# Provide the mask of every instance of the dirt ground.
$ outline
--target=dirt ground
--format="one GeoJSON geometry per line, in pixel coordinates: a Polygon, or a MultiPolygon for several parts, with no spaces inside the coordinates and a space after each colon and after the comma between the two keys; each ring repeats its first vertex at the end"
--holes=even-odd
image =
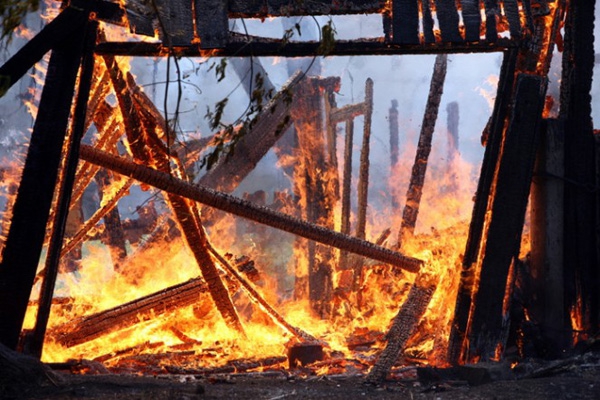
{"type": "Polygon", "coordinates": [[[364,398],[387,399],[448,399],[452,400],[471,399],[528,399],[532,400],[559,399],[600,399],[600,355],[575,362],[560,362],[546,365],[522,379],[507,377],[486,383],[476,382],[470,385],[466,381],[447,378],[438,381],[409,374],[374,386],[365,384],[362,375],[305,376],[285,370],[243,374],[227,374],[207,376],[179,375],[162,375],[154,377],[116,374],[82,375],[63,374],[64,382],[40,388],[24,387],[0,387],[0,399],[80,399],[117,400],[150,399],[156,400],[171,399],[177,400],[232,399],[312,399],[347,400],[364,398]]]}

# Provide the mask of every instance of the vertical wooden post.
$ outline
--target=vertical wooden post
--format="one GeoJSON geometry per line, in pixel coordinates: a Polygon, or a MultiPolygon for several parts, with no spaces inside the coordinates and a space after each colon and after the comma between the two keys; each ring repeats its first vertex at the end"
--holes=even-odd
{"type": "Polygon", "coordinates": [[[430,87],[430,89],[420,133],[419,141],[411,174],[411,179],[407,191],[406,202],[403,211],[402,220],[400,230],[398,237],[398,247],[400,248],[404,237],[413,235],[416,224],[428,162],[428,158],[431,151],[431,145],[444,85],[447,68],[447,54],[441,54],[436,57],[430,87]]]}
{"type": "Polygon", "coordinates": [[[565,214],[564,218],[565,238],[565,294],[568,311],[573,311],[580,316],[580,328],[596,332],[599,327],[600,311],[598,291],[600,291],[600,270],[596,245],[597,223],[595,185],[595,145],[591,114],[591,90],[594,62],[594,44],[593,37],[595,0],[583,1],[569,1],[565,32],[565,43],[561,87],[561,108],[560,117],[565,119],[565,214]]]}
{"type": "MultiPolygon", "coordinates": [[[[389,117],[390,145],[390,176],[394,173],[398,160],[399,154],[399,137],[398,114],[398,103],[396,99],[391,100],[391,106],[389,110],[389,117]]],[[[392,193],[391,196],[392,196],[391,201],[392,210],[397,210],[399,207],[398,198],[392,193]]]]}
{"type": "MultiPolygon", "coordinates": [[[[52,51],[37,117],[35,122],[19,188],[13,211],[12,223],[7,237],[0,269],[0,342],[12,349],[16,349],[44,240],[47,222],[57,177],[62,148],[67,128],[77,74],[82,56],[84,35],[72,35],[71,39],[57,45],[52,51]]],[[[87,22],[89,11],[82,11],[72,18],[72,23],[80,33],[87,22]]]]}
{"type": "Polygon", "coordinates": [[[36,357],[41,358],[45,334],[49,316],[60,260],[62,246],[67,218],[69,211],[74,180],[79,159],[79,146],[85,132],[87,105],[92,83],[94,68],[94,56],[93,51],[96,41],[98,23],[94,21],[80,31],[81,36],[85,38],[81,70],[72,127],[69,137],[68,149],[60,183],[56,209],[46,258],[44,279],[43,279],[37,315],[29,350],[36,357]]]}
{"type": "Polygon", "coordinates": [[[564,261],[563,257],[564,249],[563,224],[564,202],[564,134],[563,122],[558,120],[546,120],[546,129],[542,129],[532,185],[531,202],[531,274],[534,282],[535,292],[530,294],[534,300],[531,312],[532,319],[541,325],[542,336],[557,349],[562,349],[565,345],[567,326],[564,298],[564,261]]]}

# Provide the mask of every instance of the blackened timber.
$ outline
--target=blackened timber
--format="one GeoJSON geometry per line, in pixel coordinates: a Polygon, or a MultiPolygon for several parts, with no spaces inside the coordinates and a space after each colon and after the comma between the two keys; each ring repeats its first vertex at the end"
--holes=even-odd
{"type": "Polygon", "coordinates": [[[294,89],[305,75],[299,71],[293,75],[276,95],[265,105],[263,111],[250,122],[251,128],[242,136],[236,144],[235,151],[232,155],[224,157],[205,174],[200,179],[198,184],[227,192],[232,192],[240,183],[256,166],[289,127],[291,123],[290,115],[291,99],[294,94],[294,89]]]}
{"type": "Polygon", "coordinates": [[[228,39],[229,24],[227,12],[227,2],[223,0],[195,0],[195,16],[197,33],[200,40],[200,47],[204,49],[225,47],[228,39]]]}
{"type": "Polygon", "coordinates": [[[406,300],[394,318],[391,326],[386,336],[387,343],[385,348],[381,352],[376,362],[366,378],[366,382],[372,384],[379,384],[385,380],[392,367],[398,359],[406,343],[414,331],[427,308],[435,290],[434,285],[420,285],[415,283],[411,288],[406,300]]]}
{"type": "Polygon", "coordinates": [[[531,260],[530,264],[534,294],[532,298],[537,298],[530,310],[532,320],[540,322],[541,335],[556,349],[565,349],[566,340],[571,341],[571,334],[567,335],[567,315],[565,311],[564,260],[564,182],[562,178],[564,174],[564,123],[560,120],[553,119],[545,121],[541,134],[531,190],[531,260]]]}
{"type": "Polygon", "coordinates": [[[322,243],[366,257],[390,264],[402,269],[412,272],[417,272],[423,264],[422,260],[415,259],[365,241],[318,226],[288,215],[273,211],[268,208],[254,205],[247,201],[207,188],[189,183],[176,178],[166,173],[149,168],[97,150],[89,146],[82,145],[81,152],[81,158],[87,161],[107,168],[162,190],[175,192],[182,196],[229,213],[322,243]]]}
{"type": "Polygon", "coordinates": [[[596,243],[598,223],[596,196],[598,191],[596,169],[596,155],[592,115],[592,101],[591,92],[595,58],[593,41],[595,0],[569,2],[565,31],[565,46],[563,59],[560,102],[561,106],[560,117],[565,120],[565,213],[564,217],[565,239],[565,299],[568,307],[578,311],[582,317],[583,328],[597,331],[600,324],[600,271],[596,243]]]}
{"type": "MultiPolygon", "coordinates": [[[[379,55],[422,54],[432,54],[479,53],[500,52],[508,48],[516,48],[520,44],[516,41],[505,38],[497,38],[497,41],[483,41],[472,43],[435,43],[422,45],[414,44],[391,45],[384,43],[383,39],[368,39],[347,41],[343,40],[336,40],[334,48],[327,55],[332,56],[379,55]]],[[[292,42],[284,43],[279,40],[257,39],[247,42],[244,37],[238,40],[232,40],[222,49],[212,49],[209,54],[195,46],[180,46],[173,49],[176,55],[182,57],[199,57],[203,56],[226,57],[258,57],[262,56],[297,57],[310,57],[317,54],[320,42],[292,42]]],[[[96,54],[154,57],[167,57],[168,49],[159,43],[137,42],[106,42],[98,44],[96,54]]]]}
{"type": "MultiPolygon", "coordinates": [[[[343,167],[342,186],[341,197],[341,233],[346,234],[350,234],[351,226],[351,194],[352,172],[353,145],[354,127],[354,119],[350,119],[346,121],[345,128],[344,164],[343,167]]],[[[342,251],[339,258],[339,268],[343,270],[348,268],[348,252],[342,251]]]]}
{"type": "Polygon", "coordinates": [[[361,239],[366,239],[366,225],[368,201],[369,172],[370,164],[369,158],[370,156],[370,147],[371,125],[373,106],[373,79],[367,78],[365,86],[365,98],[363,111],[364,115],[363,130],[363,139],[360,160],[359,173],[357,203],[358,210],[356,236],[361,239]]]}
{"type": "Polygon", "coordinates": [[[511,37],[516,39],[520,38],[522,33],[520,20],[519,7],[516,0],[504,0],[504,6],[505,14],[507,18],[509,25],[509,30],[511,37]]]}
{"type": "Polygon", "coordinates": [[[465,40],[468,42],[472,42],[479,41],[480,39],[481,20],[480,5],[481,0],[462,0],[462,13],[465,26],[465,40]]]}
{"type": "Polygon", "coordinates": [[[475,281],[476,265],[480,249],[488,204],[500,151],[505,123],[512,97],[514,77],[518,53],[515,49],[505,52],[501,70],[496,99],[493,112],[485,132],[483,140],[486,145],[471,219],[465,252],[463,259],[461,275],[452,326],[449,339],[448,352],[448,361],[455,364],[464,361],[462,351],[466,337],[471,306],[473,285],[475,281]]]}
{"type": "Polygon", "coordinates": [[[195,278],[186,282],[178,284],[107,310],[75,319],[55,328],[49,333],[60,343],[65,346],[70,347],[89,341],[114,331],[126,328],[133,325],[197,303],[203,294],[208,293],[208,286],[202,278],[195,278]]]}
{"type": "Polygon", "coordinates": [[[79,147],[85,131],[87,112],[87,105],[93,78],[95,59],[93,48],[96,43],[98,24],[95,20],[87,24],[81,33],[84,38],[84,43],[81,64],[81,70],[71,130],[63,169],[60,175],[56,205],[56,209],[45,262],[45,273],[40,292],[40,298],[36,320],[31,339],[29,352],[41,359],[43,346],[60,261],[61,250],[69,211],[73,186],[79,161],[79,147]]]}
{"type": "Polygon", "coordinates": [[[192,43],[194,36],[192,5],[192,1],[180,0],[155,0],[152,2],[158,12],[158,27],[159,35],[164,43],[169,47],[183,45],[188,45],[192,43]]]}
{"type": "Polygon", "coordinates": [[[88,17],[84,12],[68,7],[63,11],[52,21],[47,25],[4,64],[0,68],[0,97],[4,95],[8,89],[24,75],[49,51],[72,36],[74,31],[80,30],[88,17]]]}
{"type": "Polygon", "coordinates": [[[405,204],[403,211],[401,226],[399,236],[399,248],[404,238],[409,237],[414,233],[421,200],[428,162],[428,158],[431,151],[431,145],[439,110],[439,106],[443,92],[443,88],[447,69],[447,55],[442,54],[436,56],[430,87],[428,99],[424,115],[417,149],[413,166],[405,204]]]}
{"type": "Polygon", "coordinates": [[[419,9],[418,0],[396,0],[392,2],[392,43],[399,44],[419,44],[419,9]]]}
{"type": "Polygon", "coordinates": [[[510,268],[514,258],[518,257],[522,230],[527,206],[542,114],[544,105],[547,82],[545,78],[534,75],[521,74],[516,77],[515,94],[515,103],[511,113],[497,174],[495,190],[491,205],[491,214],[485,242],[482,247],[483,259],[481,263],[479,283],[474,299],[474,305],[468,337],[468,360],[492,360],[498,356],[497,349],[505,347],[507,328],[506,323],[508,302],[505,298],[510,268]]]}
{"type": "MultiPolygon", "coordinates": [[[[389,110],[389,116],[388,116],[390,136],[389,143],[390,141],[390,176],[393,176],[395,170],[398,162],[399,150],[399,136],[398,113],[398,102],[395,98],[391,102],[391,106],[389,110]]],[[[392,192],[391,204],[394,211],[399,207],[398,201],[395,195],[392,192]]]]}
{"type": "Polygon", "coordinates": [[[274,16],[282,16],[305,15],[309,14],[316,15],[344,14],[359,13],[380,13],[385,6],[386,0],[345,0],[341,1],[327,0],[314,0],[309,2],[301,1],[277,0],[230,0],[228,4],[230,16],[237,17],[245,17],[264,18],[274,16]]]}
{"type": "Polygon", "coordinates": [[[34,126],[16,200],[13,209],[12,223],[5,244],[0,272],[0,342],[12,349],[16,348],[43,245],[47,222],[56,183],[63,145],[66,134],[77,74],[82,56],[84,36],[83,31],[88,15],[88,11],[76,13],[67,19],[80,34],[70,36],[71,40],[65,40],[54,48],[50,60],[37,116],[34,126]]]}
{"type": "Polygon", "coordinates": [[[434,23],[432,15],[430,0],[422,0],[422,3],[423,27],[425,43],[433,43],[436,41],[434,32],[433,31],[434,27],[434,23]]]}
{"type": "Polygon", "coordinates": [[[486,40],[492,43],[496,42],[498,39],[498,35],[497,22],[500,16],[500,12],[497,0],[483,0],[485,8],[486,22],[485,30],[486,34],[486,40]]]}
{"type": "Polygon", "coordinates": [[[456,0],[436,0],[436,12],[439,23],[441,34],[442,42],[461,42],[463,40],[459,32],[459,18],[456,6],[456,0]]]}

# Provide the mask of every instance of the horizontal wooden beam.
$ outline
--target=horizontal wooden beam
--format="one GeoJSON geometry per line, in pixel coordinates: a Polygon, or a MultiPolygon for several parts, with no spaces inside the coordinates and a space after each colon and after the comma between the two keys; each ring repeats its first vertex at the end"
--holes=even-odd
{"type": "MultiPolygon", "coordinates": [[[[483,41],[475,43],[437,43],[413,45],[393,45],[385,43],[382,38],[350,40],[348,41],[340,40],[335,42],[335,47],[326,55],[331,56],[377,55],[426,54],[437,54],[441,53],[454,54],[482,53],[501,52],[507,49],[519,46],[519,42],[502,38],[493,43],[483,41]]],[[[255,40],[250,42],[233,40],[228,43],[224,48],[207,51],[199,49],[198,46],[182,46],[174,48],[175,55],[183,57],[263,57],[303,57],[319,55],[320,42],[292,42],[284,45],[281,41],[264,39],[264,41],[255,40]]],[[[168,48],[160,43],[136,42],[108,42],[97,44],[96,54],[108,55],[155,57],[166,57],[169,53],[168,48]]]]}

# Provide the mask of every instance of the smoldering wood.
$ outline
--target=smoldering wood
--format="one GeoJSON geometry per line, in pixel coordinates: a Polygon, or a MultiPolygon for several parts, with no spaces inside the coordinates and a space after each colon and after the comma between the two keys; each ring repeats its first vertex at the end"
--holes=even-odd
{"type": "Polygon", "coordinates": [[[564,183],[562,179],[564,175],[564,147],[565,135],[563,122],[559,120],[546,120],[545,127],[541,130],[540,145],[538,150],[531,190],[531,252],[530,265],[535,293],[532,297],[539,299],[533,305],[530,311],[532,320],[539,321],[543,336],[554,344],[556,348],[564,348],[564,341],[568,338],[561,332],[567,332],[566,314],[564,310],[564,275],[564,183]]]}
{"type": "Polygon", "coordinates": [[[518,257],[521,237],[526,210],[540,126],[545,99],[547,79],[536,75],[519,74],[516,79],[515,90],[515,103],[511,113],[504,140],[504,144],[495,183],[495,195],[491,202],[491,217],[482,250],[484,255],[481,263],[478,288],[473,298],[474,305],[468,335],[468,350],[467,359],[493,360],[499,345],[504,349],[508,330],[505,323],[508,304],[505,300],[510,268],[513,258],[518,257]]]}
{"type": "Polygon", "coordinates": [[[414,0],[397,0],[392,2],[392,43],[399,44],[419,44],[419,8],[418,1],[414,0]]]}
{"type": "Polygon", "coordinates": [[[422,261],[375,245],[371,243],[318,226],[288,215],[273,211],[265,207],[257,206],[251,203],[224,193],[183,181],[163,172],[146,167],[103,152],[86,145],[81,146],[81,158],[137,180],[165,191],[173,191],[182,196],[229,213],[291,233],[369,258],[393,265],[411,272],[417,272],[422,265],[422,261]]]}
{"type": "MultiPolygon", "coordinates": [[[[457,43],[432,43],[425,46],[417,44],[405,44],[390,46],[382,42],[379,38],[347,41],[343,40],[336,40],[335,46],[328,55],[333,56],[382,55],[423,54],[456,54],[501,52],[507,49],[518,47],[518,43],[508,38],[498,38],[494,41],[485,41],[457,43]]],[[[232,33],[232,37],[224,48],[210,50],[210,55],[216,57],[311,57],[318,52],[320,42],[291,42],[285,43],[275,39],[254,38],[248,43],[246,35],[238,37],[232,33]]],[[[107,42],[99,43],[96,49],[96,54],[102,54],[148,57],[166,57],[168,53],[166,48],[160,43],[139,42],[107,42]]],[[[209,55],[196,46],[180,46],[175,49],[177,57],[200,57],[209,55]]]]}
{"type": "Polygon", "coordinates": [[[462,13],[465,26],[465,39],[467,42],[480,40],[481,21],[480,2],[482,0],[462,0],[462,13]]]}
{"type": "Polygon", "coordinates": [[[505,123],[513,94],[513,87],[518,51],[512,50],[505,53],[500,73],[497,94],[492,115],[490,121],[489,137],[485,139],[486,145],[471,219],[463,261],[453,320],[448,343],[448,361],[453,364],[464,362],[462,351],[465,341],[472,300],[473,285],[475,281],[475,268],[480,249],[488,204],[496,167],[499,157],[505,123]]]}
{"type": "Polygon", "coordinates": [[[387,341],[386,346],[379,355],[377,360],[364,380],[371,384],[379,384],[385,380],[391,369],[398,359],[404,349],[406,343],[412,334],[418,323],[424,314],[435,290],[435,286],[431,285],[422,285],[413,284],[408,294],[407,298],[394,318],[391,326],[386,336],[387,341]]]}
{"type": "Polygon", "coordinates": [[[208,294],[209,290],[208,286],[202,278],[195,278],[164,289],[109,309],[87,316],[80,317],[52,329],[47,333],[63,346],[70,347],[93,340],[103,335],[135,325],[197,303],[203,294],[208,294]]]}
{"type": "MultiPolygon", "coordinates": [[[[277,356],[273,357],[268,357],[256,360],[233,360],[229,361],[223,366],[203,368],[184,368],[171,365],[165,365],[165,369],[170,373],[174,374],[193,375],[204,375],[227,374],[234,373],[238,374],[256,368],[273,366],[284,363],[287,359],[287,357],[281,356],[277,356]]],[[[267,374],[272,377],[271,372],[275,373],[275,376],[279,376],[280,372],[278,371],[268,371],[259,373],[260,375],[267,374]]]]}
{"type": "Polygon", "coordinates": [[[459,18],[455,0],[436,0],[436,13],[438,20],[441,33],[442,42],[452,43],[453,42],[459,42],[463,41],[459,31],[459,18]]]}
{"type": "MultiPolygon", "coordinates": [[[[146,164],[154,164],[162,172],[171,173],[170,161],[174,160],[175,168],[180,167],[176,172],[186,180],[186,174],[181,168],[182,164],[175,158],[170,158],[168,148],[159,137],[158,131],[162,131],[167,140],[175,134],[169,134],[170,128],[157,111],[151,107],[155,118],[148,118],[140,110],[141,106],[131,94],[135,93],[138,97],[145,97],[144,93],[138,89],[133,78],[129,73],[125,78],[119,68],[111,57],[104,57],[111,74],[111,78],[123,116],[127,135],[134,157],[146,164]],[[129,115],[122,110],[130,110],[129,115]]],[[[175,215],[188,246],[195,258],[202,275],[206,282],[215,305],[225,320],[240,332],[244,334],[244,329],[228,292],[209,253],[207,245],[208,240],[200,220],[199,211],[195,204],[182,197],[172,193],[167,193],[168,203],[175,215]]]]}
{"type": "Polygon", "coordinates": [[[415,228],[428,164],[428,158],[431,151],[431,145],[437,119],[447,68],[447,55],[438,55],[435,61],[433,73],[430,85],[430,89],[422,124],[419,140],[406,197],[406,202],[403,211],[402,220],[399,234],[398,247],[400,247],[403,240],[407,237],[412,236],[415,228]]]}
{"type": "Polygon", "coordinates": [[[423,21],[422,19],[424,35],[425,43],[435,43],[436,39],[433,30],[434,26],[434,22],[432,16],[430,0],[422,0],[422,7],[423,21]]]}
{"type": "Polygon", "coordinates": [[[227,2],[222,0],[194,0],[195,9],[196,31],[200,41],[200,47],[203,49],[217,48],[224,47],[228,38],[229,24],[227,12],[227,2]]]}
{"type": "Polygon", "coordinates": [[[53,48],[38,111],[31,138],[19,188],[13,209],[12,223],[5,242],[0,273],[0,318],[3,322],[0,326],[0,342],[12,349],[16,349],[42,248],[50,209],[56,183],[63,145],[69,118],[77,74],[83,52],[84,30],[89,11],[68,13],[67,21],[75,27],[78,34],[70,36],[72,40],[66,40],[53,48]]]}
{"type": "Polygon", "coordinates": [[[251,171],[255,168],[257,164],[267,153],[290,126],[291,101],[296,87],[302,79],[304,75],[299,71],[286,82],[282,88],[264,107],[263,111],[253,119],[250,130],[237,142],[233,155],[224,157],[197,181],[200,185],[221,190],[227,192],[232,192],[251,171]]]}

